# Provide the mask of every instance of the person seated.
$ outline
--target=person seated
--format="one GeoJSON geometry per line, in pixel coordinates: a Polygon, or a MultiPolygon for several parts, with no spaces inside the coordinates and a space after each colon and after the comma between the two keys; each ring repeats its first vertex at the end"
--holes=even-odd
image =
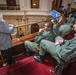
{"type": "MultiPolygon", "coordinates": [[[[35,54],[34,59],[37,61],[43,63],[44,62],[44,58],[45,52],[47,52],[51,54],[53,58],[55,58],[59,63],[63,61],[62,60],[65,62],[67,62],[71,59],[75,57],[76,57],[76,34],[75,32],[74,36],[75,37],[69,40],[64,40],[63,38],[59,40],[55,40],[57,41],[55,43],[47,40],[42,40],[40,43],[40,47],[39,56],[36,56],[35,54]]],[[[76,22],[73,26],[74,31],[76,32],[76,22]]]]}
{"type": "Polygon", "coordinates": [[[69,3],[66,5],[69,7],[67,7],[66,11],[67,17],[71,11],[72,12],[71,4],[69,3]]]}
{"type": "Polygon", "coordinates": [[[59,29],[57,25],[57,20],[56,19],[52,19],[51,21],[53,24],[53,30],[55,35],[58,36],[59,32],[59,29]]]}
{"type": "Polygon", "coordinates": [[[24,51],[24,55],[29,56],[33,55],[32,54],[31,52],[37,52],[39,51],[34,48],[37,46],[39,46],[41,40],[44,39],[51,41],[54,41],[55,36],[53,30],[52,31],[53,24],[51,22],[47,22],[46,24],[45,22],[44,28],[40,28],[38,33],[37,34],[35,38],[35,41],[33,42],[29,41],[25,41],[24,43],[26,50],[24,51]]]}
{"type": "Polygon", "coordinates": [[[64,6],[61,6],[59,12],[63,14],[64,10],[64,6]]]}
{"type": "Polygon", "coordinates": [[[66,23],[60,26],[59,29],[59,36],[62,36],[66,34],[67,33],[68,33],[74,29],[72,28],[75,22],[75,18],[70,24],[69,21],[67,25],[66,23]]]}
{"type": "Polygon", "coordinates": [[[71,31],[72,29],[72,27],[67,25],[61,25],[59,28],[59,36],[62,36],[67,33],[71,31]]]}
{"type": "Polygon", "coordinates": [[[74,25],[75,21],[75,19],[71,19],[73,20],[67,22],[67,23],[64,24],[59,27],[59,36],[62,36],[66,34],[67,33],[68,33],[73,30],[72,27],[74,25]]]}
{"type": "Polygon", "coordinates": [[[68,17],[66,23],[65,21],[64,25],[70,25],[70,26],[75,22],[75,18],[71,12],[68,17]]]}

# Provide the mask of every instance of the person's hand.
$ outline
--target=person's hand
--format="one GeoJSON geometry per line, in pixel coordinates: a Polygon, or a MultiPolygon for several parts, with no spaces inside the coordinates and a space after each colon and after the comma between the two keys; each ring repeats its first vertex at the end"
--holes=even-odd
{"type": "Polygon", "coordinates": [[[39,32],[44,32],[44,29],[39,29],[39,32]]]}
{"type": "Polygon", "coordinates": [[[13,24],[8,24],[9,27],[14,26],[13,24]]]}
{"type": "Polygon", "coordinates": [[[57,44],[63,44],[63,40],[58,40],[54,43],[57,44]]]}

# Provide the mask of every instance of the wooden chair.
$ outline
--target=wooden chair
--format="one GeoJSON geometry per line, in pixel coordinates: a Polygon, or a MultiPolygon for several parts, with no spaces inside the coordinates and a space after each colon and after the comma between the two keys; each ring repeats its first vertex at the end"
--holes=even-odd
{"type": "Polygon", "coordinates": [[[56,66],[54,70],[50,70],[50,72],[51,72],[55,75],[62,75],[62,71],[63,71],[65,65],[67,65],[68,73],[68,75],[70,75],[70,72],[72,64],[76,59],[76,55],[75,57],[71,59],[68,61],[61,60],[61,62],[56,66]]]}
{"type": "Polygon", "coordinates": [[[67,39],[65,40],[69,40],[73,38],[74,36],[75,31],[72,30],[68,32],[63,35],[62,34],[62,38],[67,39]]]}
{"type": "Polygon", "coordinates": [[[58,27],[59,27],[65,23],[66,19],[62,14],[59,18],[58,23],[58,27]]]}

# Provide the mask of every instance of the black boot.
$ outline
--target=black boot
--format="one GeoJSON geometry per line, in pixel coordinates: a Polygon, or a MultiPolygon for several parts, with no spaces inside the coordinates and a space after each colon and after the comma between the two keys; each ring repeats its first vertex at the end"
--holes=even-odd
{"type": "Polygon", "coordinates": [[[32,54],[32,53],[26,44],[26,50],[24,50],[24,55],[27,56],[31,56],[32,54]]]}
{"type": "Polygon", "coordinates": [[[38,56],[34,56],[34,59],[39,62],[44,63],[44,56],[40,56],[42,55],[38,56]]]}
{"type": "Polygon", "coordinates": [[[23,55],[28,56],[32,56],[32,52],[31,51],[27,51],[23,53],[25,54],[23,55]]]}
{"type": "Polygon", "coordinates": [[[39,51],[37,51],[36,54],[36,56],[39,56],[39,51]]]}

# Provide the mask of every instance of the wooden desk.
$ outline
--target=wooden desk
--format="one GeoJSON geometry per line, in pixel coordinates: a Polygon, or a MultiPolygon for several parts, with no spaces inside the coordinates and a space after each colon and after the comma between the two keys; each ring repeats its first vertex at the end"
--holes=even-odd
{"type": "Polygon", "coordinates": [[[32,34],[31,34],[24,36],[23,36],[19,38],[14,39],[12,40],[13,46],[13,55],[17,55],[24,52],[25,48],[24,43],[24,41],[29,40],[30,41],[34,41],[35,35],[36,37],[37,32],[32,34]]]}
{"type": "Polygon", "coordinates": [[[19,38],[14,39],[12,40],[13,46],[16,46],[24,43],[24,41],[29,40],[29,41],[33,41],[37,33],[38,32],[31,34],[23,36],[19,38]]]}

